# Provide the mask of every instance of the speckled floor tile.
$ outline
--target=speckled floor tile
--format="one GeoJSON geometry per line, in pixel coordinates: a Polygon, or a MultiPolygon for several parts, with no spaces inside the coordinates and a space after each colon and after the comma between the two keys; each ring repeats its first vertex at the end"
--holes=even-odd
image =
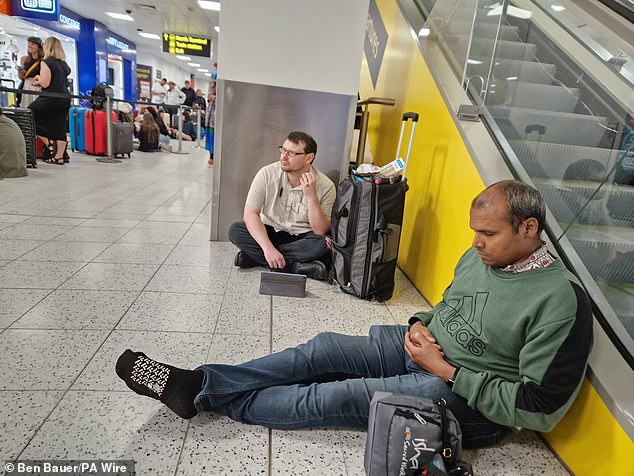
{"type": "Polygon", "coordinates": [[[0,288],[21,288],[44,289],[53,289],[57,287],[69,278],[76,272],[83,267],[85,263],[52,262],[29,261],[14,261],[0,268],[0,288]]]}
{"type": "Polygon", "coordinates": [[[222,295],[185,294],[177,293],[143,292],[118,325],[116,329],[159,331],[193,332],[214,333],[222,299],[222,295]]]}
{"type": "Polygon", "coordinates": [[[46,241],[34,240],[14,240],[0,239],[0,259],[7,260],[14,260],[43,244],[46,241]]]}
{"type": "Polygon", "coordinates": [[[184,223],[160,223],[142,222],[120,239],[119,242],[126,243],[153,244],[176,244],[186,232],[188,224],[184,223]]]}
{"type": "Polygon", "coordinates": [[[41,240],[46,241],[59,235],[72,228],[71,226],[53,225],[27,224],[23,223],[19,223],[0,231],[0,239],[21,240],[41,240]]]}
{"type": "Polygon", "coordinates": [[[347,476],[365,476],[364,466],[363,468],[365,447],[368,432],[362,431],[342,430],[338,430],[338,435],[347,473],[347,476]]]}
{"type": "Polygon", "coordinates": [[[255,335],[269,335],[269,317],[270,311],[269,296],[265,296],[246,292],[241,293],[236,289],[228,289],[224,297],[220,311],[217,325],[216,332],[226,334],[243,334],[244,328],[249,329],[249,333],[255,335]]]}
{"type": "Polygon", "coordinates": [[[65,226],[76,226],[81,224],[86,221],[84,218],[55,217],[47,216],[37,216],[28,219],[23,223],[28,224],[39,224],[65,226]]]}
{"type": "Polygon", "coordinates": [[[206,359],[206,363],[227,364],[237,365],[269,354],[269,340],[268,336],[259,336],[243,334],[241,335],[229,335],[216,333],[213,338],[209,353],[206,359]]]}
{"type": "Polygon", "coordinates": [[[3,460],[15,459],[26,445],[63,395],[63,392],[47,391],[0,391],[0,446],[3,460]]]}
{"type": "Polygon", "coordinates": [[[474,465],[474,473],[479,474],[480,470],[485,471],[488,476],[535,476],[539,475],[556,476],[569,476],[568,472],[561,464],[535,432],[526,430],[515,433],[494,447],[481,449],[475,452],[465,452],[464,459],[474,465]]]}
{"type": "Polygon", "coordinates": [[[195,246],[201,246],[205,247],[209,245],[210,231],[211,233],[210,227],[206,224],[192,224],[188,231],[182,238],[179,243],[180,245],[195,246]]]}
{"type": "Polygon", "coordinates": [[[146,244],[124,243],[118,242],[113,244],[106,250],[94,259],[93,262],[118,263],[147,264],[159,264],[163,263],[175,245],[155,244],[146,244]]]}
{"type": "Polygon", "coordinates": [[[114,330],[83,372],[73,387],[73,390],[102,390],[131,391],[115,373],[115,364],[120,355],[128,348],[136,352],[142,352],[153,359],[179,367],[193,369],[205,363],[208,348],[211,341],[211,334],[200,334],[169,332],[124,331],[114,330]]]}
{"type": "Polygon", "coordinates": [[[38,330],[6,329],[0,336],[0,353],[3,357],[3,364],[0,368],[0,389],[11,390],[37,389],[42,390],[64,390],[68,388],[75,378],[85,366],[107,336],[107,331],[75,331],[71,332],[58,330],[38,330]]]}
{"type": "Polygon", "coordinates": [[[94,227],[117,228],[124,228],[131,229],[139,223],[139,220],[124,220],[112,219],[96,218],[92,218],[84,221],[80,226],[85,227],[94,227]]]}
{"type": "Polygon", "coordinates": [[[19,258],[19,260],[38,261],[75,262],[81,262],[85,263],[90,261],[98,255],[108,247],[110,243],[74,242],[50,241],[19,258]]]}
{"type": "Polygon", "coordinates": [[[116,213],[146,214],[152,214],[158,207],[158,205],[138,203],[120,203],[110,206],[103,212],[116,213]]]}
{"type": "MultiPolygon", "coordinates": [[[[268,271],[269,270],[262,267],[257,267],[246,269],[242,269],[232,266],[227,285],[227,290],[241,290],[249,295],[258,295],[262,271],[268,271]]],[[[231,254],[235,257],[236,252],[231,254]]]]}
{"type": "Polygon", "coordinates": [[[173,475],[175,470],[188,422],[178,417],[156,400],[141,397],[131,392],[71,392],[67,393],[43,426],[26,448],[22,455],[23,459],[127,459],[136,461],[136,475],[173,475]]]}
{"type": "Polygon", "coordinates": [[[90,242],[101,242],[112,243],[116,241],[129,231],[127,228],[110,227],[94,227],[86,226],[84,227],[78,226],[67,232],[60,235],[55,238],[56,241],[73,242],[73,241],[90,242]]]}
{"type": "Polygon", "coordinates": [[[145,218],[144,222],[151,223],[163,222],[176,223],[183,223],[190,224],[194,222],[196,218],[196,215],[172,215],[156,214],[152,214],[145,218]]]}
{"type": "Polygon", "coordinates": [[[229,273],[229,269],[209,269],[206,267],[192,267],[169,265],[162,265],[159,270],[150,282],[146,290],[151,291],[179,292],[183,293],[220,294],[224,293],[227,280],[229,273]]]}
{"type": "Polygon", "coordinates": [[[13,224],[22,222],[31,218],[30,216],[26,215],[8,214],[0,213],[0,222],[13,224]]]}
{"type": "Polygon", "coordinates": [[[230,269],[233,265],[234,256],[226,252],[225,247],[205,245],[207,246],[186,246],[179,243],[174,249],[164,264],[187,266],[206,266],[212,268],[216,268],[220,267],[230,269]]]}
{"type": "Polygon", "coordinates": [[[107,290],[120,290],[124,291],[137,290],[141,290],[150,280],[158,268],[158,265],[124,264],[102,263],[89,263],[79,272],[61,286],[64,289],[84,289],[107,290]]]}
{"type": "Polygon", "coordinates": [[[246,425],[232,421],[226,417],[208,413],[204,413],[192,419],[187,435],[176,475],[183,476],[217,475],[222,476],[245,475],[266,475],[268,471],[268,429],[250,425],[246,425]]]}
{"type": "Polygon", "coordinates": [[[419,292],[409,281],[401,271],[397,269],[395,276],[395,288],[394,293],[391,299],[384,303],[396,321],[400,323],[406,323],[408,319],[416,312],[432,308],[419,292]]]}
{"type": "Polygon", "coordinates": [[[141,221],[145,219],[149,214],[137,213],[123,213],[111,212],[107,210],[94,215],[92,218],[100,219],[113,220],[130,220],[141,221]]]}
{"type": "Polygon", "coordinates": [[[51,291],[43,290],[11,289],[0,289],[0,303],[3,303],[0,307],[0,329],[8,327],[30,309],[45,297],[51,291]]]}
{"type": "Polygon", "coordinates": [[[274,335],[282,335],[286,334],[303,336],[308,339],[320,332],[329,331],[353,335],[367,335],[369,328],[376,324],[385,325],[396,324],[385,307],[360,303],[340,303],[318,297],[302,299],[280,298],[274,299],[273,319],[274,335]]]}
{"type": "Polygon", "coordinates": [[[132,304],[139,293],[138,292],[83,290],[60,290],[53,292],[17,321],[11,328],[42,329],[112,329],[132,304]]]}
{"type": "Polygon", "coordinates": [[[346,470],[343,455],[340,447],[333,445],[333,441],[338,439],[336,429],[312,429],[299,431],[273,431],[272,446],[272,475],[346,475],[346,470]]]}

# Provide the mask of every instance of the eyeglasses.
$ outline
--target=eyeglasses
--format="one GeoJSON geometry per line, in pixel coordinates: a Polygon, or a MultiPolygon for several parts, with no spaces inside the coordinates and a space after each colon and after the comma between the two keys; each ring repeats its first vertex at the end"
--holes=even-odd
{"type": "Polygon", "coordinates": [[[278,146],[278,150],[281,154],[285,154],[290,158],[292,159],[299,155],[304,155],[307,153],[305,152],[297,152],[290,150],[286,149],[282,146],[278,146]]]}

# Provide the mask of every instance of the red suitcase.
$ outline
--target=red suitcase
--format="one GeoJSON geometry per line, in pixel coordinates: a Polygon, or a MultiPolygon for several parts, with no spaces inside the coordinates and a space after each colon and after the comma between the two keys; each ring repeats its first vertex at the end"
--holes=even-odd
{"type": "Polygon", "coordinates": [[[44,145],[43,141],[38,137],[36,137],[36,158],[39,159],[43,159],[44,157],[43,149],[44,145]]]}
{"type": "MultiPolygon", "coordinates": [[[[85,114],[85,144],[86,152],[91,155],[107,155],[106,121],[106,111],[90,109],[85,114]]],[[[112,122],[116,122],[118,119],[116,112],[112,112],[112,122]]]]}

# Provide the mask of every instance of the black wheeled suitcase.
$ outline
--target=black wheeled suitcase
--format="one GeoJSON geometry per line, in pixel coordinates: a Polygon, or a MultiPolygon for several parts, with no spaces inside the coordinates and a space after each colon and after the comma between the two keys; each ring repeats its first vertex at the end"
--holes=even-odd
{"type": "Polygon", "coordinates": [[[133,150],[133,124],[126,122],[112,122],[112,154],[115,156],[127,154],[129,158],[133,150]]]}
{"type": "Polygon", "coordinates": [[[32,109],[24,108],[3,108],[3,112],[6,116],[14,121],[19,127],[24,137],[26,145],[26,162],[27,167],[37,168],[36,145],[36,131],[33,113],[32,109]]]}
{"type": "Polygon", "coordinates": [[[391,180],[385,180],[362,176],[352,173],[339,184],[335,204],[332,211],[333,268],[336,281],[344,292],[369,300],[385,301],[391,298],[394,290],[394,276],[396,268],[406,191],[407,187],[405,176],[418,114],[407,112],[404,116],[396,156],[398,160],[406,122],[411,119],[412,127],[403,175],[391,180]]]}

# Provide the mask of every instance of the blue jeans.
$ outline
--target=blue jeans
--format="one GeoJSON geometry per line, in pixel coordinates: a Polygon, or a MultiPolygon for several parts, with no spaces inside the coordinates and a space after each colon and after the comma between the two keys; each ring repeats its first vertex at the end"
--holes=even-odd
{"type": "MultiPolygon", "coordinates": [[[[299,235],[292,235],[283,231],[276,231],[273,227],[265,225],[269,239],[284,257],[287,263],[286,272],[292,272],[292,264],[296,262],[308,262],[321,259],[322,261],[327,260],[331,252],[327,247],[325,237],[310,232],[299,235]]],[[[261,266],[269,267],[262,249],[249,232],[244,222],[235,222],[230,226],[228,235],[231,242],[261,266]]]]}
{"type": "Polygon", "coordinates": [[[294,429],[310,427],[343,427],[367,430],[370,402],[375,391],[382,391],[420,396],[430,398],[443,397],[461,425],[464,448],[472,448],[493,444],[509,433],[509,429],[489,421],[477,411],[469,407],[465,399],[453,393],[444,381],[415,365],[404,350],[404,338],[408,326],[372,326],[368,336],[350,336],[333,333],[321,333],[307,343],[239,365],[206,364],[198,368],[204,372],[203,388],[194,401],[198,411],[213,411],[237,421],[278,429],[294,429]]]}

